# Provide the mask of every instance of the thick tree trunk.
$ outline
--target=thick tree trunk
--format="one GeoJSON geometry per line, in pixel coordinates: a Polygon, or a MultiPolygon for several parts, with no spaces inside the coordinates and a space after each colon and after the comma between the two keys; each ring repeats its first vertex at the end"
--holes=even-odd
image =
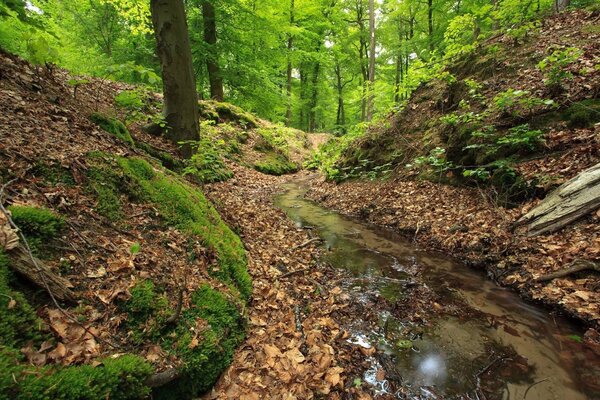
{"type": "MultiPolygon", "coordinates": [[[[287,51],[288,49],[287,60],[287,82],[286,87],[287,101],[286,122],[286,126],[291,126],[292,122],[292,74],[293,68],[292,64],[291,55],[293,47],[293,37],[290,33],[288,36],[287,51]]],[[[294,7],[294,0],[290,0],[290,26],[293,26],[295,22],[294,7]]]]}
{"type": "Polygon", "coordinates": [[[211,99],[219,101],[223,101],[224,95],[223,85],[220,68],[218,62],[218,53],[216,47],[217,41],[216,18],[214,6],[211,1],[205,0],[202,3],[202,12],[204,23],[204,40],[208,46],[209,50],[207,57],[207,67],[209,79],[211,99]]]}
{"type": "Polygon", "coordinates": [[[374,0],[369,0],[369,33],[370,37],[369,44],[370,42],[369,61],[369,73],[368,80],[369,78],[368,91],[367,118],[367,121],[371,121],[373,117],[374,99],[375,68],[375,53],[376,49],[375,32],[375,13],[374,0]]]}
{"type": "Polygon", "coordinates": [[[540,204],[516,222],[516,226],[527,224],[530,236],[546,233],[550,233],[558,230],[585,215],[596,210],[600,207],[600,163],[581,173],[561,186],[544,199],[540,204]]]}
{"type": "MultiPolygon", "coordinates": [[[[151,7],[152,19],[157,45],[157,52],[161,65],[163,81],[164,103],[163,115],[169,128],[166,134],[170,140],[177,144],[187,141],[195,141],[199,139],[198,101],[192,65],[192,61],[183,0],[151,0],[151,7]]],[[[192,157],[192,146],[187,143],[182,145],[180,150],[184,157],[192,157]]]]}

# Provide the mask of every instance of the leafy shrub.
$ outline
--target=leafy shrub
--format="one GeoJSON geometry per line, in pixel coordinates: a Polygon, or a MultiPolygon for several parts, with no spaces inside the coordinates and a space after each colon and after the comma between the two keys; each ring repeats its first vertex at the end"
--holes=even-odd
{"type": "MultiPolygon", "coordinates": [[[[414,166],[423,168],[424,167],[431,167],[436,172],[445,172],[455,167],[452,162],[446,160],[446,149],[439,147],[435,147],[437,148],[432,149],[427,156],[422,156],[415,158],[413,162],[414,166]]],[[[412,169],[413,165],[412,164],[408,164],[407,167],[412,169]]]]}
{"type": "Polygon", "coordinates": [[[509,129],[508,134],[497,139],[496,143],[499,145],[504,145],[519,151],[522,149],[531,151],[536,149],[543,141],[543,134],[541,130],[530,130],[529,124],[524,124],[509,129]]]}
{"type": "Polygon", "coordinates": [[[534,109],[540,107],[547,107],[556,108],[558,107],[557,103],[550,99],[541,99],[530,95],[530,92],[526,90],[521,90],[507,89],[506,91],[498,93],[493,100],[495,107],[507,115],[511,115],[515,117],[534,114],[534,109]]]}
{"type": "Polygon", "coordinates": [[[577,60],[582,55],[582,51],[579,49],[574,47],[570,47],[563,50],[555,50],[547,57],[538,63],[538,67],[545,75],[545,84],[552,87],[561,87],[563,82],[573,78],[573,74],[566,69],[569,65],[577,60]]]}

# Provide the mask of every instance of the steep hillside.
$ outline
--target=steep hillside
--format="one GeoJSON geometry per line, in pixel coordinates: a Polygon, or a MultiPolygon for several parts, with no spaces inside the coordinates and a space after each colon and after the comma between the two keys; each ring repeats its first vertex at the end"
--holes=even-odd
{"type": "MultiPolygon", "coordinates": [[[[600,318],[599,278],[595,272],[585,272],[542,282],[538,278],[581,261],[597,262],[600,258],[600,213],[592,213],[572,226],[551,235],[528,237],[522,229],[514,229],[514,222],[537,204],[550,190],[600,161],[600,18],[597,12],[577,11],[553,16],[540,23],[490,38],[476,51],[453,62],[434,79],[418,88],[399,113],[355,139],[346,141],[338,157],[323,163],[330,179],[350,181],[340,184],[321,182],[314,185],[311,196],[329,206],[403,232],[422,245],[452,254],[468,263],[486,267],[489,275],[502,284],[513,286],[525,296],[559,308],[597,328],[600,318]],[[387,179],[370,182],[355,178],[374,178],[384,175],[387,179]]],[[[327,158],[327,147],[317,157],[327,158]]]]}
{"type": "Polygon", "coordinates": [[[153,398],[190,398],[208,389],[232,359],[234,351],[245,335],[245,307],[252,291],[245,250],[239,237],[228,227],[198,187],[176,171],[187,168],[169,144],[136,128],[130,131],[117,118],[130,118],[135,109],[118,107],[119,92],[133,93],[136,88],[102,80],[73,78],[63,71],[34,67],[16,57],[0,53],[0,175],[2,182],[0,204],[6,206],[20,233],[10,227],[4,214],[0,215],[0,364],[4,375],[0,382],[0,398],[23,399],[55,399],[144,398],[154,385],[153,398]]]}

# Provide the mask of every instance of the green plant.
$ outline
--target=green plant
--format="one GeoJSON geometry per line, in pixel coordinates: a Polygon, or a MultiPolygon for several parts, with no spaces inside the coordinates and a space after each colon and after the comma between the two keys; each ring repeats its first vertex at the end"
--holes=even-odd
{"type": "Polygon", "coordinates": [[[561,87],[563,82],[573,78],[573,74],[567,70],[567,67],[578,59],[583,54],[582,50],[574,47],[570,47],[562,50],[555,50],[547,57],[538,63],[538,68],[545,74],[545,85],[553,87],[561,87]]]}
{"type": "Polygon", "coordinates": [[[558,104],[553,99],[542,99],[532,96],[530,92],[526,90],[521,90],[507,89],[507,90],[499,93],[494,97],[493,102],[496,108],[500,110],[504,114],[516,117],[520,117],[533,114],[535,109],[540,107],[545,108],[557,108],[558,104]]]}
{"type": "Polygon", "coordinates": [[[507,134],[498,138],[496,142],[499,145],[505,145],[517,150],[523,149],[532,151],[543,142],[543,132],[540,130],[532,130],[529,128],[529,124],[524,124],[509,129],[507,134]]]}
{"type": "MultiPolygon", "coordinates": [[[[446,160],[446,149],[439,147],[435,147],[437,148],[432,149],[427,156],[422,156],[415,158],[413,162],[414,166],[421,167],[432,167],[435,172],[444,172],[455,167],[452,162],[446,160]]],[[[409,168],[413,167],[413,165],[409,164],[406,166],[409,168]]]]}
{"type": "Polygon", "coordinates": [[[531,34],[536,32],[540,30],[541,24],[537,21],[531,21],[509,29],[506,31],[506,35],[512,39],[515,46],[521,43],[531,34]]]}

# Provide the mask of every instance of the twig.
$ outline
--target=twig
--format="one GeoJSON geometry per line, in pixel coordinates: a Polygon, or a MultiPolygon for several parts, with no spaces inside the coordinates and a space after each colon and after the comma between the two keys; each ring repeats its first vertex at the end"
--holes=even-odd
{"type": "Polygon", "coordinates": [[[525,392],[523,396],[523,400],[525,400],[528,393],[530,389],[534,387],[534,386],[538,384],[549,380],[549,378],[545,378],[535,382],[528,387],[525,392]]]}
{"type": "Polygon", "coordinates": [[[304,268],[300,268],[300,269],[288,272],[277,277],[277,279],[281,279],[286,278],[293,275],[297,274],[302,273],[310,269],[310,267],[306,267],[304,268]]]}
{"type": "Polygon", "coordinates": [[[298,245],[293,247],[292,250],[296,250],[307,246],[312,243],[320,241],[322,241],[322,239],[317,237],[318,238],[313,238],[306,241],[301,244],[298,245]]]}
{"type": "Polygon", "coordinates": [[[177,322],[180,316],[182,309],[182,308],[184,289],[183,287],[180,287],[178,291],[177,305],[176,306],[175,312],[172,316],[167,319],[166,324],[173,324],[177,322]]]}

